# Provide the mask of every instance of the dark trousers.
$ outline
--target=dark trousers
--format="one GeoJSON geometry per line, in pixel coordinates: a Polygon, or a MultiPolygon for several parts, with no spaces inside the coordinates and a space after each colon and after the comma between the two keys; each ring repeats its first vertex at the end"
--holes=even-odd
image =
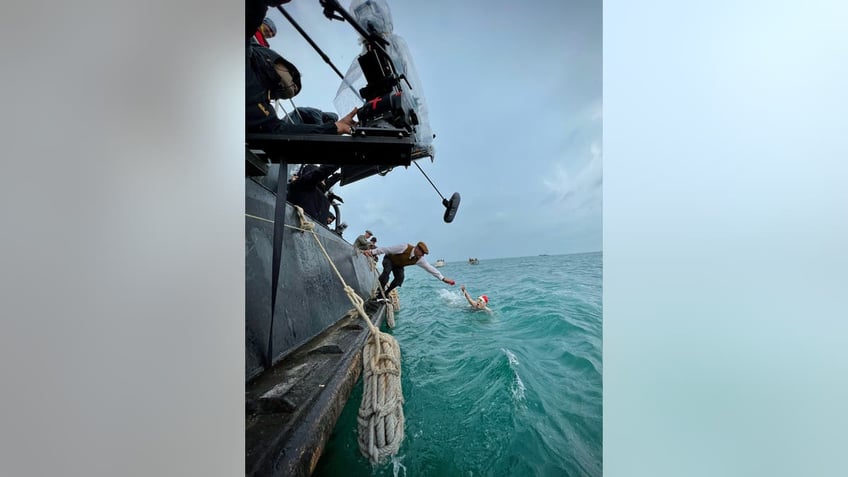
{"type": "Polygon", "coordinates": [[[404,280],[404,266],[394,265],[388,256],[385,256],[382,263],[383,270],[379,278],[380,285],[385,291],[386,296],[393,289],[401,286],[404,280]],[[390,273],[395,277],[387,289],[386,286],[390,273]]]}

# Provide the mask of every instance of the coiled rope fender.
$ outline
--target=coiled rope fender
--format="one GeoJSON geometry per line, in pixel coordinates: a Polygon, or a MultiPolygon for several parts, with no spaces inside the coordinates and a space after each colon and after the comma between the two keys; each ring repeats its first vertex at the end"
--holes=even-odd
{"type": "Polygon", "coordinates": [[[386,296],[381,286],[377,285],[378,292],[383,298],[387,300],[385,309],[386,311],[386,322],[390,329],[394,328],[396,323],[395,322],[394,311],[397,311],[393,306],[389,306],[389,304],[392,300],[392,295],[396,296],[396,290],[392,290],[389,294],[389,296],[386,296]]]}
{"type": "Polygon", "coordinates": [[[393,329],[395,326],[395,312],[399,310],[399,300],[397,292],[397,289],[393,289],[387,296],[383,293],[382,288],[378,287],[379,292],[386,300],[386,322],[390,329],[393,329]]]}
{"type": "MultiPolygon", "coordinates": [[[[402,405],[404,401],[401,386],[400,349],[396,340],[390,335],[381,332],[370,320],[363,307],[364,301],[344,280],[314,230],[314,225],[305,216],[301,207],[294,206],[300,220],[301,230],[310,231],[342,284],[345,292],[361,318],[365,321],[370,331],[362,350],[363,378],[363,397],[358,414],[358,440],[360,452],[374,465],[382,464],[390,457],[397,453],[404,437],[404,417],[402,405]]],[[[386,306],[387,316],[392,307],[386,306]]]]}
{"type": "Polygon", "coordinates": [[[400,309],[399,295],[398,294],[397,287],[390,292],[389,297],[391,301],[393,310],[395,311],[399,311],[400,309]]]}
{"type": "Polygon", "coordinates": [[[394,329],[396,322],[395,323],[394,313],[394,308],[390,306],[386,306],[386,322],[390,329],[394,329]]]}

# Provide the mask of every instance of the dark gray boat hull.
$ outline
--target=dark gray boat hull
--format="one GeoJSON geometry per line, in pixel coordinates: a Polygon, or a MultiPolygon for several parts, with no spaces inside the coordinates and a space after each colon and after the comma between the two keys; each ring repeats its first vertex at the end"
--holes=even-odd
{"type": "MultiPolygon", "coordinates": [[[[245,233],[246,249],[246,379],[250,380],[341,319],[352,306],[337,277],[313,235],[291,228],[300,226],[294,208],[286,204],[285,223],[275,314],[271,312],[271,297],[275,194],[272,179],[277,174],[275,169],[260,181],[246,178],[246,229],[245,233]]],[[[376,273],[372,270],[370,260],[355,251],[351,244],[324,226],[316,225],[315,230],[324,248],[348,285],[367,300],[376,284],[376,273]]]]}

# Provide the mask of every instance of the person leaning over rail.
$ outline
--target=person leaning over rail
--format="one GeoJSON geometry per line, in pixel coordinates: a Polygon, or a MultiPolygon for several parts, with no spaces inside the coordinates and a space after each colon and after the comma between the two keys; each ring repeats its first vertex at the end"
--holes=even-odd
{"type": "Polygon", "coordinates": [[[356,108],[342,118],[337,120],[329,115],[321,121],[310,121],[310,115],[298,115],[301,119],[299,123],[291,120],[283,120],[278,117],[271,99],[290,99],[301,90],[300,74],[296,67],[272,49],[264,47],[251,40],[261,26],[269,6],[278,6],[291,0],[246,0],[246,74],[245,78],[246,92],[246,132],[251,133],[327,134],[351,134],[356,122],[353,118],[357,112],[356,108]]]}
{"type": "Polygon", "coordinates": [[[355,239],[354,246],[358,250],[368,250],[370,247],[370,242],[368,241],[373,235],[370,230],[366,230],[364,234],[359,236],[355,239]]]}
{"type": "Polygon", "coordinates": [[[465,285],[461,285],[460,288],[463,294],[473,309],[486,310],[489,300],[487,295],[482,295],[475,300],[472,299],[466,290],[465,285]]]}
{"type": "Polygon", "coordinates": [[[383,270],[379,278],[380,285],[385,291],[386,297],[394,288],[402,286],[404,279],[404,267],[415,264],[423,268],[435,277],[448,284],[454,285],[455,281],[445,277],[435,268],[427,262],[424,257],[429,251],[427,245],[423,242],[419,242],[415,245],[409,244],[401,244],[367,250],[363,252],[366,256],[373,256],[385,254],[383,261],[383,270]],[[386,287],[390,272],[395,277],[387,289],[386,287]]]}

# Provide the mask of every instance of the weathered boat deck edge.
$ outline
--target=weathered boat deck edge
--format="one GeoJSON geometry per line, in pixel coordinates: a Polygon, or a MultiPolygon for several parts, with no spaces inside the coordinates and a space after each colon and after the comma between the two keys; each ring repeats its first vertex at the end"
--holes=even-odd
{"type": "MultiPolygon", "coordinates": [[[[309,476],[314,470],[328,439],[361,373],[361,350],[369,332],[368,327],[356,313],[348,313],[331,327],[302,346],[246,386],[246,476],[309,476]]],[[[372,322],[379,327],[385,315],[385,305],[370,304],[365,308],[372,322]]]]}

